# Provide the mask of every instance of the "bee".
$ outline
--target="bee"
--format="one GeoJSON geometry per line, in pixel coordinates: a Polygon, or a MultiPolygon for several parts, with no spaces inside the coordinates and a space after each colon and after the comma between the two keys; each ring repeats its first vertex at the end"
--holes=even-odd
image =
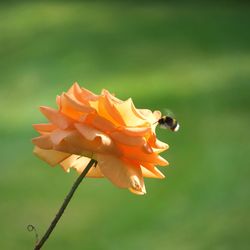
{"type": "Polygon", "coordinates": [[[171,117],[172,116],[165,115],[167,116],[163,116],[156,122],[159,124],[161,128],[165,128],[169,129],[174,132],[177,132],[178,131],[180,126],[176,119],[171,117]]]}

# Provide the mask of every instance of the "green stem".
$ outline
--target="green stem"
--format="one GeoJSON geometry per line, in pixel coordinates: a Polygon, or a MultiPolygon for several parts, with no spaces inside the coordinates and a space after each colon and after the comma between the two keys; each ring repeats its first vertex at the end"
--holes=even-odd
{"type": "Polygon", "coordinates": [[[44,244],[47,240],[57,224],[67,206],[74,194],[77,188],[92,166],[94,164],[96,164],[96,161],[92,159],[91,159],[87,166],[83,171],[79,177],[77,179],[73,185],[70,191],[67,195],[63,203],[55,217],[51,223],[49,227],[42,238],[41,239],[36,245],[34,249],[35,250],[41,249],[44,244]]]}

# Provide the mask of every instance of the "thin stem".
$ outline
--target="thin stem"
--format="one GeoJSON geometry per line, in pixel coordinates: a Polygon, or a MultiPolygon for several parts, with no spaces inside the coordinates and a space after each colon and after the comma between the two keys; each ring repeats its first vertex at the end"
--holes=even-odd
{"type": "Polygon", "coordinates": [[[53,230],[57,224],[67,206],[74,194],[77,188],[92,166],[94,164],[96,164],[96,161],[92,159],[91,159],[87,166],[83,171],[79,177],[77,179],[73,185],[70,191],[67,195],[63,203],[55,217],[51,223],[49,227],[46,232],[42,238],[36,245],[34,249],[35,250],[41,249],[43,245],[49,237],[53,230]]]}

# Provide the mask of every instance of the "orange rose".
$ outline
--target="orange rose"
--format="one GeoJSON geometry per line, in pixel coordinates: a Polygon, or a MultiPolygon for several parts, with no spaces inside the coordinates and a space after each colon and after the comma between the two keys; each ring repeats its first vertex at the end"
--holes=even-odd
{"type": "Polygon", "coordinates": [[[127,188],[134,193],[139,194],[145,194],[146,192],[143,177],[164,178],[164,175],[155,167],[156,165],[165,166],[169,163],[158,154],[167,149],[168,145],[160,141],[156,138],[155,129],[158,121],[162,114],[158,111],[153,112],[145,109],[136,109],[131,99],[124,101],[119,100],[106,90],[102,91],[101,95],[96,95],[75,83],[68,91],[57,97],[58,110],[43,106],[39,108],[49,121],[49,124],[35,124],[34,127],[41,135],[32,140],[35,145],[34,153],[52,166],[59,164],[68,173],[71,167],[81,173],[91,158],[95,159],[98,163],[96,167],[92,167],[86,176],[91,177],[107,177],[112,183],[121,188],[127,188]]]}

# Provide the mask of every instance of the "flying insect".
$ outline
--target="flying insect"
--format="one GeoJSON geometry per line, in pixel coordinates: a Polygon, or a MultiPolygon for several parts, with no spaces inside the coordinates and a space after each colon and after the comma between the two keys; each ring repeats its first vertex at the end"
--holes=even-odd
{"type": "Polygon", "coordinates": [[[176,119],[174,114],[170,109],[166,109],[166,107],[163,112],[164,116],[163,114],[155,123],[159,123],[157,124],[162,128],[171,130],[173,132],[177,132],[179,130],[180,126],[180,125],[176,119]]]}
{"type": "Polygon", "coordinates": [[[177,132],[179,130],[180,126],[176,119],[171,117],[172,116],[165,115],[167,116],[163,116],[157,121],[160,127],[163,128],[169,129],[174,132],[177,132]]]}

